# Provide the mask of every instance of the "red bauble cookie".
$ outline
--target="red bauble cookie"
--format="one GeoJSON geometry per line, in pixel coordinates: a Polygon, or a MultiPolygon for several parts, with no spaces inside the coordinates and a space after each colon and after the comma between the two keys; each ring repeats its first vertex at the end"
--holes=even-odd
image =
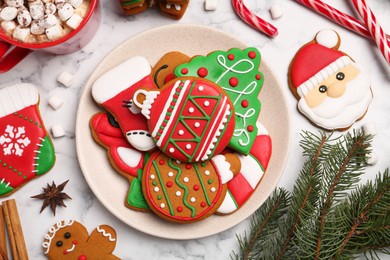
{"type": "Polygon", "coordinates": [[[149,130],[158,147],[169,156],[183,162],[195,162],[208,160],[214,155],[219,154],[228,144],[233,134],[235,125],[234,108],[230,100],[224,91],[216,84],[204,79],[189,77],[183,77],[171,81],[166,84],[161,92],[141,90],[136,91],[133,98],[134,103],[141,109],[143,114],[148,120],[148,124],[149,130]]]}

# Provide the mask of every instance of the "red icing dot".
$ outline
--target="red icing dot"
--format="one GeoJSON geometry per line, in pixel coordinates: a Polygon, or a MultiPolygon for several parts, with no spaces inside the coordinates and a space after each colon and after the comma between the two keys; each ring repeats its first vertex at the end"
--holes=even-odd
{"type": "Polygon", "coordinates": [[[230,54],[227,56],[229,60],[234,60],[235,56],[232,54],[230,54]]]}
{"type": "Polygon", "coordinates": [[[247,128],[247,129],[249,132],[253,132],[254,131],[254,127],[251,125],[250,124],[247,128]]]}
{"type": "Polygon", "coordinates": [[[247,108],[249,106],[249,102],[246,100],[244,100],[241,102],[241,106],[245,108],[247,108]]]}
{"type": "MultiPolygon", "coordinates": [[[[179,95],[176,94],[176,92],[173,96],[174,99],[178,99],[179,95]]],[[[172,107],[174,104],[175,106],[175,102],[171,102],[172,107]]]]}
{"type": "Polygon", "coordinates": [[[187,74],[188,73],[188,69],[187,68],[183,68],[181,71],[182,74],[187,74]]]}
{"type": "Polygon", "coordinates": [[[185,168],[187,169],[191,169],[191,164],[186,164],[185,168]]]}
{"type": "Polygon", "coordinates": [[[158,140],[160,139],[160,136],[158,135],[156,135],[155,139],[158,140]]]}
{"type": "Polygon", "coordinates": [[[165,163],[163,159],[162,158],[159,162],[160,165],[164,165],[164,163],[165,163]]]}
{"type": "Polygon", "coordinates": [[[206,206],[206,202],[201,202],[200,206],[201,204],[201,207],[205,207],[206,206]]]}
{"type": "Polygon", "coordinates": [[[164,127],[166,127],[167,123],[163,121],[161,125],[164,127]]]}
{"type": "Polygon", "coordinates": [[[260,74],[256,74],[256,76],[255,76],[257,80],[260,80],[261,79],[261,75],[260,74]]]}
{"type": "Polygon", "coordinates": [[[233,87],[237,86],[238,84],[238,79],[234,77],[233,77],[229,79],[229,84],[233,87]]]}
{"type": "Polygon", "coordinates": [[[252,59],[256,58],[256,52],[252,51],[251,50],[248,54],[248,57],[252,59]]]}
{"type": "Polygon", "coordinates": [[[199,77],[206,77],[208,74],[208,70],[206,68],[202,67],[198,69],[197,73],[199,77]]]}
{"type": "Polygon", "coordinates": [[[198,185],[194,185],[193,188],[196,192],[197,191],[199,190],[199,186],[198,185]]]}
{"type": "Polygon", "coordinates": [[[170,181],[169,180],[166,184],[166,186],[170,188],[171,187],[173,186],[173,183],[170,181]]]}
{"type": "Polygon", "coordinates": [[[177,206],[177,211],[180,212],[184,211],[183,210],[183,207],[179,206],[178,208],[177,206]]]}
{"type": "Polygon", "coordinates": [[[84,255],[80,255],[78,258],[78,260],[87,260],[87,257],[84,255]]]}
{"type": "Polygon", "coordinates": [[[173,110],[170,106],[167,110],[167,111],[171,113],[173,110]]]}

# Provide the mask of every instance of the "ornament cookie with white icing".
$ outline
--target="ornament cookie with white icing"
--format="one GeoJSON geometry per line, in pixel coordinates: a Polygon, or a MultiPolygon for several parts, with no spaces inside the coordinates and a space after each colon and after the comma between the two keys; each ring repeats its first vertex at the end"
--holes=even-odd
{"type": "Polygon", "coordinates": [[[42,175],[49,171],[54,165],[55,161],[55,151],[50,137],[45,127],[39,111],[39,96],[38,89],[32,84],[24,83],[6,87],[0,90],[0,197],[8,196],[34,178],[42,175]]]}
{"type": "Polygon", "coordinates": [[[69,259],[80,260],[97,259],[114,260],[121,259],[112,254],[115,248],[117,239],[115,230],[111,227],[107,225],[99,225],[89,236],[87,229],[79,222],[72,220],[65,220],[59,222],[50,228],[48,233],[44,237],[44,244],[43,242],[44,253],[48,258],[53,260],[62,259],[69,259]]]}
{"type": "Polygon", "coordinates": [[[363,67],[346,54],[339,50],[341,40],[338,34],[332,30],[325,30],[318,32],[314,40],[301,47],[290,64],[288,78],[290,89],[298,100],[298,110],[310,120],[314,124],[326,130],[346,130],[356,121],[361,119],[367,111],[373,97],[369,77],[363,69],[363,67]]]}
{"type": "Polygon", "coordinates": [[[182,163],[169,157],[160,151],[156,151],[150,157],[144,169],[142,183],[143,192],[146,200],[151,210],[159,216],[171,222],[184,223],[190,223],[202,220],[214,213],[219,207],[225,197],[227,189],[226,183],[232,179],[241,169],[241,164],[239,158],[234,154],[230,153],[222,155],[220,154],[215,156],[209,160],[195,163],[182,163]]]}
{"type": "Polygon", "coordinates": [[[92,95],[96,103],[109,111],[114,116],[120,127],[123,133],[132,147],[140,151],[149,151],[155,148],[155,144],[148,131],[147,124],[139,109],[132,104],[132,96],[139,88],[151,90],[156,88],[150,75],[151,68],[146,58],[139,56],[135,56],[118,65],[106,72],[93,83],[92,90],[92,95]]]}
{"type": "Polygon", "coordinates": [[[233,134],[235,124],[234,109],[230,99],[220,87],[212,82],[204,79],[191,77],[183,77],[172,80],[165,85],[161,91],[148,91],[141,89],[136,91],[133,98],[133,103],[140,109],[142,114],[148,119],[148,128],[158,148],[169,156],[183,162],[196,162],[208,160],[214,155],[219,154],[228,144],[233,134]]]}

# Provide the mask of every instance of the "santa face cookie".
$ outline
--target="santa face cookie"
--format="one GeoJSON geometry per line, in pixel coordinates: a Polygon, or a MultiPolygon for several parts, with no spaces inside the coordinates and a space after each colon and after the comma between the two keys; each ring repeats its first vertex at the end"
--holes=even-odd
{"type": "Polygon", "coordinates": [[[257,133],[256,124],[261,108],[261,104],[258,97],[264,81],[264,76],[259,70],[261,58],[260,52],[255,48],[248,48],[243,50],[235,48],[226,51],[215,51],[205,56],[197,56],[192,58],[190,62],[181,65],[176,68],[175,73],[176,77],[191,76],[205,78],[219,85],[227,94],[232,101],[234,106],[236,123],[233,136],[229,143],[229,147],[243,154],[248,154],[252,146],[257,133]]]}
{"type": "Polygon", "coordinates": [[[215,154],[219,154],[227,145],[232,137],[235,124],[233,105],[228,97],[219,87],[210,81],[198,78],[188,77],[183,77],[171,81],[165,86],[161,92],[140,90],[136,91],[133,98],[134,104],[140,108],[142,113],[148,120],[148,128],[157,146],[165,153],[169,156],[183,162],[195,162],[208,160],[215,154]]]}
{"type": "Polygon", "coordinates": [[[325,30],[319,32],[316,36],[315,40],[303,46],[297,53],[290,65],[289,72],[289,82],[290,88],[293,93],[298,99],[298,109],[303,114],[314,124],[326,130],[344,130],[348,128],[356,121],[364,116],[369,106],[372,99],[371,83],[367,75],[363,70],[361,65],[357,63],[344,53],[338,50],[340,43],[340,39],[337,33],[332,30],[325,30]]]}
{"type": "Polygon", "coordinates": [[[116,245],[116,232],[112,227],[105,225],[98,226],[89,236],[88,232],[84,226],[78,222],[73,220],[66,220],[59,222],[50,228],[49,232],[45,235],[45,239],[43,244],[44,252],[48,258],[53,260],[62,259],[75,259],[79,260],[96,259],[120,259],[112,254],[116,245]]]}
{"type": "Polygon", "coordinates": [[[189,223],[201,220],[213,214],[218,208],[225,196],[226,192],[226,183],[230,180],[237,174],[241,167],[238,157],[233,154],[218,155],[207,161],[195,163],[182,163],[167,156],[159,151],[155,151],[151,156],[144,169],[142,183],[144,196],[151,210],[161,217],[172,222],[185,223],[189,223]]]}
{"type": "Polygon", "coordinates": [[[7,87],[0,90],[0,188],[0,197],[9,195],[32,179],[49,171],[53,166],[55,162],[55,154],[53,145],[40,116],[38,107],[39,99],[38,89],[33,85],[25,83],[7,87]]]}
{"type": "Polygon", "coordinates": [[[132,147],[140,151],[148,151],[154,149],[155,145],[148,131],[147,124],[139,109],[132,104],[132,98],[135,92],[141,88],[150,90],[155,88],[153,80],[150,76],[151,68],[148,62],[144,57],[137,56],[131,58],[111,69],[105,73],[95,81],[92,87],[92,95],[94,99],[98,104],[106,109],[114,116],[120,127],[123,133],[132,147]]]}

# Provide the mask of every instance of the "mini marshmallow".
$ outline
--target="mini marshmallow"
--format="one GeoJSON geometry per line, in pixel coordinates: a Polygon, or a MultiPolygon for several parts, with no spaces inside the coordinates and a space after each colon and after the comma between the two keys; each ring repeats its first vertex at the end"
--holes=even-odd
{"type": "Polygon", "coordinates": [[[74,13],[74,9],[71,4],[67,3],[65,3],[57,6],[58,14],[59,18],[63,21],[67,21],[74,13]]]}
{"type": "Polygon", "coordinates": [[[63,125],[53,125],[51,129],[52,134],[54,138],[57,138],[62,137],[66,135],[64,130],[62,126],[63,125]]]}
{"type": "Polygon", "coordinates": [[[13,21],[2,21],[1,24],[1,28],[8,34],[12,34],[14,30],[16,27],[16,23],[13,21]]]}
{"type": "Polygon", "coordinates": [[[69,0],[69,3],[75,8],[77,8],[81,6],[83,2],[83,0],[69,0]]]}
{"type": "Polygon", "coordinates": [[[270,12],[272,19],[277,19],[281,17],[284,13],[281,5],[279,4],[275,4],[270,7],[270,12]]]}
{"type": "Polygon", "coordinates": [[[35,20],[33,21],[32,21],[30,29],[31,33],[35,35],[40,35],[44,33],[45,33],[45,28],[44,28],[39,25],[39,21],[35,20]]]}
{"type": "Polygon", "coordinates": [[[63,101],[57,96],[55,95],[53,96],[49,99],[48,104],[55,110],[57,110],[63,105],[63,101]]]}
{"type": "Polygon", "coordinates": [[[20,41],[25,42],[27,41],[27,39],[30,35],[30,30],[31,29],[22,27],[19,25],[14,29],[13,34],[13,38],[20,41]]]}
{"type": "Polygon", "coordinates": [[[66,23],[70,28],[75,29],[78,27],[83,20],[83,18],[82,18],[77,14],[73,14],[72,16],[66,23]]]}
{"type": "Polygon", "coordinates": [[[10,6],[11,7],[16,7],[16,8],[20,7],[24,5],[24,0],[5,0],[6,5],[10,6]]]}
{"type": "Polygon", "coordinates": [[[74,80],[74,75],[69,73],[70,72],[62,71],[57,78],[57,81],[67,87],[69,87],[73,84],[74,80]]]}
{"type": "Polygon", "coordinates": [[[362,128],[365,135],[371,135],[373,136],[377,134],[377,128],[375,124],[376,123],[370,122],[372,123],[367,123],[363,124],[362,128]]]}
{"type": "Polygon", "coordinates": [[[46,29],[45,32],[48,39],[52,41],[55,40],[59,39],[59,38],[63,37],[64,33],[62,26],[58,24],[56,24],[56,25],[46,29]]]}
{"type": "Polygon", "coordinates": [[[217,9],[218,4],[218,0],[205,0],[204,6],[205,10],[209,11],[213,11],[217,9]]]}
{"type": "Polygon", "coordinates": [[[52,0],[42,0],[43,3],[47,4],[48,3],[52,3],[54,1],[52,0]]]}
{"type": "Polygon", "coordinates": [[[45,13],[45,7],[43,3],[41,2],[35,2],[29,5],[29,7],[30,13],[32,18],[35,19],[40,19],[44,17],[45,13]]]}
{"type": "Polygon", "coordinates": [[[39,20],[39,25],[44,28],[47,29],[51,27],[52,27],[58,23],[58,21],[55,15],[51,14],[48,14],[43,17],[43,18],[39,20]]]}
{"type": "Polygon", "coordinates": [[[57,11],[56,5],[52,3],[46,3],[45,6],[45,14],[50,14],[54,15],[57,11]]]}
{"type": "Polygon", "coordinates": [[[20,26],[21,25],[22,27],[26,27],[30,25],[32,21],[32,18],[30,14],[27,10],[19,10],[18,14],[17,15],[17,20],[20,26]]]}
{"type": "Polygon", "coordinates": [[[16,7],[12,7],[8,6],[4,8],[3,8],[0,13],[0,18],[5,21],[11,21],[17,17],[18,11],[16,7]]]}
{"type": "Polygon", "coordinates": [[[377,153],[371,151],[370,153],[366,154],[367,164],[371,165],[375,165],[379,160],[379,157],[377,153]]]}

